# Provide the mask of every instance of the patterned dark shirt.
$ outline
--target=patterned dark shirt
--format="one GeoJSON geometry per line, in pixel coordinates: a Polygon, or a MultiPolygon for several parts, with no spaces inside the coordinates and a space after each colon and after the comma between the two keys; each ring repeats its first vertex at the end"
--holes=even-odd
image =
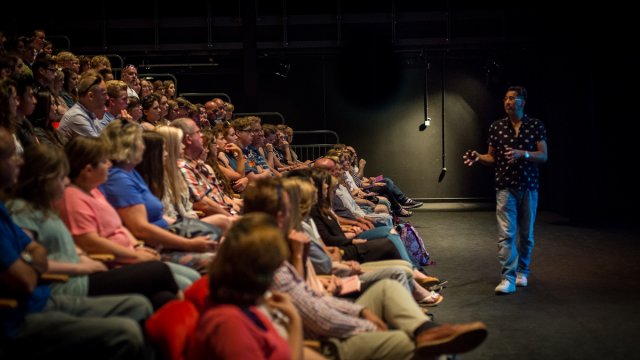
{"type": "Polygon", "coordinates": [[[531,152],[537,151],[537,143],[541,141],[546,141],[547,137],[544,125],[540,120],[529,117],[525,115],[523,118],[519,133],[516,135],[515,131],[509,118],[505,118],[494,122],[490,127],[488,145],[495,148],[495,190],[507,189],[530,190],[538,190],[539,186],[539,171],[537,163],[527,161],[523,158],[516,160],[513,164],[508,164],[504,154],[507,147],[523,150],[531,152]]]}

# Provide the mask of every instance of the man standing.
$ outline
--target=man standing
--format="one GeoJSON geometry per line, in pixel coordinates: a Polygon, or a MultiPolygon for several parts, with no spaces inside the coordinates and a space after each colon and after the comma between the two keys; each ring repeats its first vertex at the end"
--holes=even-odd
{"type": "Polygon", "coordinates": [[[496,294],[508,294],[516,291],[516,286],[527,286],[530,260],[534,244],[534,234],[533,230],[538,202],[539,175],[538,164],[546,162],[547,158],[546,130],[542,122],[523,114],[528,92],[524,87],[514,86],[509,87],[503,100],[507,117],[494,122],[489,129],[488,151],[485,155],[469,149],[463,157],[464,163],[469,166],[479,162],[485,165],[495,165],[496,214],[498,227],[498,240],[499,258],[502,268],[502,280],[495,289],[496,294]],[[519,243],[515,243],[518,232],[520,236],[519,243]]]}

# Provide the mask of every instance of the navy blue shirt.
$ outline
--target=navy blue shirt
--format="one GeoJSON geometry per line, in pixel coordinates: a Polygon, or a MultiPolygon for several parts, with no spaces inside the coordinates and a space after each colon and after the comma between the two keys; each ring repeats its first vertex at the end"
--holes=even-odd
{"type": "Polygon", "coordinates": [[[539,186],[539,172],[537,163],[520,158],[513,163],[509,164],[504,154],[507,147],[533,152],[538,150],[537,145],[538,142],[545,141],[547,137],[544,125],[540,120],[528,117],[526,114],[522,119],[522,123],[517,135],[509,118],[505,118],[492,123],[489,130],[489,136],[488,145],[495,148],[495,190],[508,189],[527,190],[538,190],[539,186]]]}
{"type": "MultiPolygon", "coordinates": [[[[4,204],[0,202],[0,274],[7,270],[12,264],[19,259],[21,253],[32,241],[13,221],[10,217],[4,204]]],[[[0,318],[2,329],[1,337],[14,338],[19,326],[27,314],[41,311],[45,307],[46,303],[50,296],[50,288],[46,285],[38,285],[31,294],[23,295],[18,298],[18,307],[15,309],[3,310],[0,318]]],[[[15,296],[15,294],[8,293],[3,285],[0,289],[0,296],[15,296]]]]}

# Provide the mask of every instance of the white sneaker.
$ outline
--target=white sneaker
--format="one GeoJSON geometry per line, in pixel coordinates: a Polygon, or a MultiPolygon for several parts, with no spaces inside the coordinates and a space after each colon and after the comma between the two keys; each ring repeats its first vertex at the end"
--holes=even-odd
{"type": "Polygon", "coordinates": [[[526,287],[528,285],[528,281],[527,276],[521,273],[516,273],[516,286],[522,287],[526,287]]]}
{"type": "Polygon", "coordinates": [[[516,291],[516,287],[514,283],[506,279],[503,279],[498,285],[495,289],[495,293],[498,294],[506,294],[513,293],[516,291]]]}

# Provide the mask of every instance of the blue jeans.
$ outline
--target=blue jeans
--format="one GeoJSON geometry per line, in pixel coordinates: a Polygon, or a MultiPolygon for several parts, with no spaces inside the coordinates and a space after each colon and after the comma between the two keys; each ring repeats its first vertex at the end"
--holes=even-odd
{"type": "Polygon", "coordinates": [[[534,245],[534,226],[538,200],[538,191],[524,190],[503,189],[496,192],[496,213],[498,229],[498,248],[499,260],[502,267],[502,278],[514,282],[516,277],[516,271],[528,276],[531,256],[534,245]],[[516,246],[516,237],[519,233],[519,241],[516,246]]]}
{"type": "Polygon", "coordinates": [[[388,240],[395,246],[399,253],[402,259],[410,263],[415,267],[420,268],[419,264],[415,264],[413,263],[399,234],[393,234],[389,232],[394,228],[387,226],[377,227],[373,229],[365,231],[356,236],[356,238],[369,240],[380,239],[386,238],[388,240]]]}
{"type": "Polygon", "coordinates": [[[389,178],[384,177],[386,178],[383,178],[382,182],[384,182],[390,191],[397,200],[398,202],[403,203],[407,200],[407,197],[397,185],[389,178]]]}

